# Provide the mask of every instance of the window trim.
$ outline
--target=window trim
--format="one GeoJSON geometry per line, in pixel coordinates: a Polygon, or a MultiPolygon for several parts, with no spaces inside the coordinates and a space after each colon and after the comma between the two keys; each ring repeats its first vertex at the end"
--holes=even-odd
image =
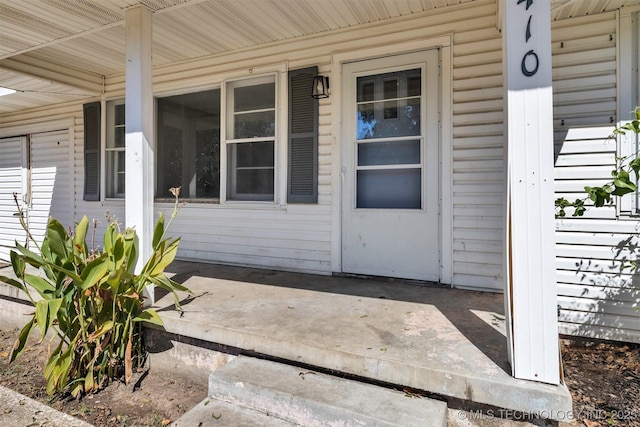
{"type": "Polygon", "coordinates": [[[221,142],[220,155],[221,159],[220,172],[220,205],[234,205],[246,207],[282,206],[286,205],[287,184],[286,180],[287,172],[283,169],[287,163],[286,156],[288,152],[288,135],[286,119],[288,108],[287,103],[282,101],[287,99],[288,95],[287,83],[288,79],[287,68],[284,64],[254,75],[253,69],[243,75],[230,77],[221,83],[221,98],[225,103],[221,109],[221,142]],[[229,86],[241,87],[264,83],[273,81],[275,84],[275,118],[276,128],[273,137],[257,138],[249,138],[249,143],[261,139],[266,139],[274,142],[274,193],[273,200],[262,201],[258,200],[247,200],[231,199],[228,194],[229,177],[228,158],[229,153],[228,144],[242,142],[247,142],[246,139],[227,139],[227,131],[230,118],[228,117],[229,107],[227,103],[229,86]]]}
{"type": "MultiPolygon", "coordinates": [[[[109,129],[111,124],[108,119],[109,117],[109,108],[113,106],[125,104],[125,97],[116,97],[102,101],[103,106],[102,111],[102,129],[101,164],[101,184],[100,182],[101,193],[103,196],[102,201],[125,201],[126,194],[122,192],[122,197],[118,196],[114,197],[108,195],[107,187],[108,188],[107,182],[109,178],[110,172],[107,167],[107,153],[111,151],[115,152],[120,151],[126,152],[126,129],[125,132],[125,146],[108,148],[109,129]]],[[[126,170],[125,172],[125,183],[126,181],[126,170]]]]}
{"type": "MultiPolygon", "coordinates": [[[[640,30],[637,26],[640,22],[640,6],[619,9],[617,18],[618,26],[617,53],[618,57],[617,66],[618,71],[617,86],[618,103],[616,128],[629,122],[631,111],[640,104],[640,30]]],[[[623,197],[618,197],[617,209],[619,219],[636,219],[640,214],[640,189],[634,193],[628,194],[623,197]]],[[[627,131],[626,135],[617,135],[618,156],[623,157],[631,155],[639,150],[640,144],[639,136],[627,131]]]]}

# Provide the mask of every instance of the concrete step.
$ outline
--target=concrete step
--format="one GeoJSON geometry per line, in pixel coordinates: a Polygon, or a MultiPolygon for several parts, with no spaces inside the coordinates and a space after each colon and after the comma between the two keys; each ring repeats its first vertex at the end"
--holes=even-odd
{"type": "Polygon", "coordinates": [[[225,402],[269,415],[275,424],[283,420],[297,425],[308,426],[417,426],[426,425],[435,427],[446,426],[447,409],[445,402],[424,398],[410,398],[402,392],[310,371],[284,364],[242,356],[211,373],[209,380],[209,395],[213,400],[225,402]]]}
{"type": "Polygon", "coordinates": [[[214,426],[245,427],[292,427],[297,425],[262,412],[221,401],[210,398],[207,398],[186,413],[170,425],[173,427],[205,427],[214,426]]]}

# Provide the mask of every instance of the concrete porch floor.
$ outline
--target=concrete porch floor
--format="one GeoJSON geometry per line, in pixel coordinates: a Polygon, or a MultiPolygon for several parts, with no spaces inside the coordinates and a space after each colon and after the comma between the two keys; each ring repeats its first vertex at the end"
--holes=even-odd
{"type": "Polygon", "coordinates": [[[156,307],[169,333],[250,351],[281,359],[455,398],[554,418],[571,410],[571,400],[567,387],[514,379],[510,374],[506,344],[503,295],[453,289],[437,285],[422,285],[400,280],[381,280],[324,276],[177,261],[168,268],[174,279],[190,288],[194,296],[181,295],[183,314],[174,310],[172,296],[157,294],[156,307]]]}

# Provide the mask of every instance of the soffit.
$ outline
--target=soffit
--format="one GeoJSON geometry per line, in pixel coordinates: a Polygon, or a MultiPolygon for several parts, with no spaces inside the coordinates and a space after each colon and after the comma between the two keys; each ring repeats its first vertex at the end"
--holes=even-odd
{"type": "MultiPolygon", "coordinates": [[[[65,92],[100,94],[96,89],[102,77],[124,72],[125,56],[125,20],[126,9],[141,3],[154,12],[153,33],[153,61],[156,66],[312,35],[405,16],[426,13],[435,9],[485,0],[141,0],[29,0],[0,0],[0,67],[8,71],[0,75],[0,86],[25,91],[23,95],[32,94],[44,83],[51,85],[60,84],[66,87],[49,87],[48,93],[65,92]],[[32,84],[24,81],[12,87],[11,72],[27,74],[34,63],[40,68],[31,75],[36,78],[32,84]],[[73,86],[75,82],[80,80],[85,84],[73,86]],[[84,73],[87,79],[77,77],[84,73]]],[[[551,0],[553,19],[597,13],[637,4],[640,0],[551,0]]],[[[22,97],[21,92],[0,98],[3,112],[10,98],[22,97]]],[[[52,95],[46,95],[41,106],[52,102],[52,95]]],[[[66,94],[55,102],[62,102],[71,96],[66,94]]]]}

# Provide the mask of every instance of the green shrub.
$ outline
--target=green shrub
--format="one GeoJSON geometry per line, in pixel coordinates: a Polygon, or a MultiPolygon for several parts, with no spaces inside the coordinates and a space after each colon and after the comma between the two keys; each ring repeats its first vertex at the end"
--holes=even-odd
{"type": "MultiPolygon", "coordinates": [[[[133,370],[143,364],[146,354],[143,347],[141,322],[163,325],[154,309],[143,307],[143,292],[146,286],[155,285],[173,293],[176,307],[181,309],[176,291],[189,291],[165,275],[164,270],[174,259],[178,248],[179,238],[165,238],[164,216],[160,216],[155,226],[152,243],[153,252],[138,275],[133,273],[137,257],[137,237],[134,229],[120,230],[116,222],[110,219],[104,235],[102,250],[88,248],[86,241],[90,223],[86,216],[76,224],[73,234],[68,233],[58,220],[50,218],[41,246],[33,238],[19,212],[22,224],[30,240],[38,250],[34,252],[16,242],[16,251],[11,251],[11,263],[18,280],[0,275],[0,280],[23,291],[35,307],[35,313],[21,331],[12,351],[10,362],[14,361],[24,350],[28,337],[37,325],[42,341],[50,330],[55,331],[52,348],[44,373],[47,383],[46,392],[54,395],[68,390],[74,397],[95,392],[114,379],[124,379],[126,384],[131,381],[133,370]],[[36,267],[41,274],[27,273],[27,264],[36,267]],[[36,292],[42,298],[36,301],[31,291],[36,292]]],[[[176,216],[179,189],[175,189],[176,202],[171,220],[176,216]]]]}

